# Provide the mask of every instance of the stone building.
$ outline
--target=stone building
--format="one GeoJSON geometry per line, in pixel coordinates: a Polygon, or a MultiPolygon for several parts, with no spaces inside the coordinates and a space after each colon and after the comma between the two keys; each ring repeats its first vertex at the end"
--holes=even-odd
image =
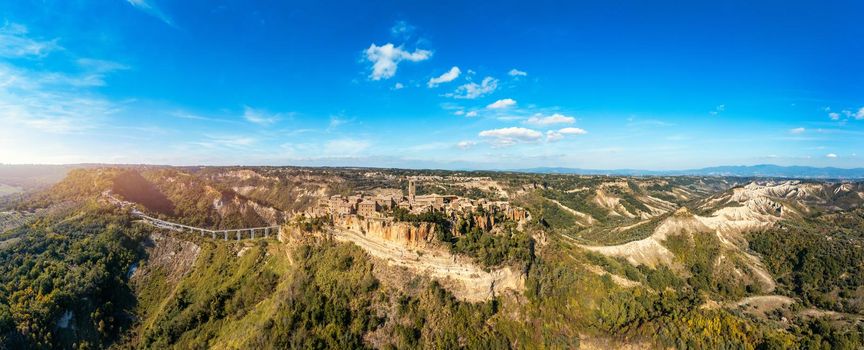
{"type": "MultiPolygon", "coordinates": [[[[506,201],[491,201],[485,198],[473,199],[450,195],[431,194],[417,196],[415,178],[409,178],[407,196],[378,195],[373,197],[358,194],[347,196],[335,195],[321,201],[317,210],[322,213],[341,217],[353,215],[357,215],[367,218],[379,218],[388,219],[388,213],[395,208],[401,208],[415,214],[419,214],[431,211],[441,211],[452,217],[471,215],[479,210],[488,213],[501,213],[507,218],[516,221],[523,221],[530,216],[524,209],[512,206],[506,201]]],[[[490,226],[495,223],[492,221],[479,226],[490,226]]]]}
{"type": "Polygon", "coordinates": [[[416,188],[415,183],[413,179],[409,179],[408,190],[408,200],[409,204],[413,204],[415,200],[416,190],[416,188]]]}
{"type": "Polygon", "coordinates": [[[361,216],[369,218],[378,216],[378,204],[373,200],[365,200],[360,202],[357,209],[357,214],[361,216]]]}

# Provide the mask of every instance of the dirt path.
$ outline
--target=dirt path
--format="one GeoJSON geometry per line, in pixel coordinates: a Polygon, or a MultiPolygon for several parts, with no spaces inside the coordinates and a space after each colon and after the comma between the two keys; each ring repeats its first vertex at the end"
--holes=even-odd
{"type": "Polygon", "coordinates": [[[329,232],[338,240],[351,242],[359,246],[373,256],[386,261],[388,265],[404,267],[418,274],[424,275],[441,281],[457,298],[473,302],[486,300],[506,290],[522,291],[524,287],[524,280],[521,274],[509,268],[498,269],[487,272],[471,262],[466,258],[454,255],[444,251],[427,249],[419,250],[412,250],[398,243],[372,239],[353,231],[341,229],[334,229],[329,232]]]}

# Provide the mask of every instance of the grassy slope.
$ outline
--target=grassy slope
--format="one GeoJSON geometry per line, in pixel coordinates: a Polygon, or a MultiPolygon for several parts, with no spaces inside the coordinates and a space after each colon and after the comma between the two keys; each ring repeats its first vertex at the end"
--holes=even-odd
{"type": "Polygon", "coordinates": [[[578,345],[581,338],[603,338],[618,344],[633,343],[675,346],[711,347],[726,346],[752,348],[760,344],[791,346],[794,336],[721,310],[702,310],[700,293],[689,292],[673,274],[633,268],[623,262],[607,261],[607,268],[627,270],[624,274],[646,286],[626,289],[615,284],[609,277],[590,272],[585,265],[601,263],[604,258],[553,241],[528,275],[526,296],[502,297],[488,303],[474,304],[459,302],[435,284],[421,278],[410,291],[375,278],[372,263],[363,251],[350,244],[320,243],[300,246],[292,251],[280,243],[253,246],[238,258],[235,243],[205,243],[193,272],[163,299],[138,298],[143,310],[159,310],[154,313],[146,313],[138,329],[141,337],[124,346],[139,348],[186,348],[200,346],[231,349],[240,348],[299,347],[355,348],[369,346],[404,348],[459,347],[572,347],[578,345]]]}

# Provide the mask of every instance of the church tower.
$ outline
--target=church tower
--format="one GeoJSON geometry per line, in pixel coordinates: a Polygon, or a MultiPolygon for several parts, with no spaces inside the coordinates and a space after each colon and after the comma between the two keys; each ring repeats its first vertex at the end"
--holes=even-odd
{"type": "Polygon", "coordinates": [[[416,188],[415,187],[415,183],[413,179],[409,179],[408,190],[408,197],[409,203],[414,203],[415,199],[416,188]]]}

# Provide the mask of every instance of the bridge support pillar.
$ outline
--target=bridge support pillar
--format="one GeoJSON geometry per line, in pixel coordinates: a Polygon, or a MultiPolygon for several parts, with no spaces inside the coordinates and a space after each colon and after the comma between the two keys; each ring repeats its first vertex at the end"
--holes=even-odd
{"type": "Polygon", "coordinates": [[[267,238],[269,237],[269,233],[270,229],[271,228],[267,227],[264,232],[264,237],[267,238]]]}
{"type": "Polygon", "coordinates": [[[227,230],[223,231],[224,233],[224,240],[227,241],[228,239],[228,231],[227,230]]]}
{"type": "Polygon", "coordinates": [[[215,231],[211,231],[211,235],[212,239],[216,240],[214,239],[216,239],[216,233],[215,231]]]}
{"type": "Polygon", "coordinates": [[[237,229],[236,234],[237,241],[240,241],[241,239],[241,233],[242,231],[237,229]]]}
{"type": "Polygon", "coordinates": [[[255,234],[254,229],[250,229],[249,232],[250,230],[250,238],[253,239],[255,238],[255,234]]]}

